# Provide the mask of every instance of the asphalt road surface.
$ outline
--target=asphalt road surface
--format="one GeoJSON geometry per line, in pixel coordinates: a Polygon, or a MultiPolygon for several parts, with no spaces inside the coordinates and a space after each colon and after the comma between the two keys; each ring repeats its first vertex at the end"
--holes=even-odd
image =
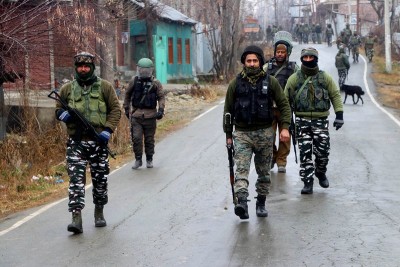
{"type": "MultiPolygon", "coordinates": [[[[153,169],[131,170],[132,162],[113,172],[109,180],[109,203],[105,208],[105,215],[108,225],[104,228],[94,228],[91,188],[87,189],[87,204],[83,212],[83,234],[74,235],[66,231],[72,217],[67,211],[67,200],[63,199],[52,204],[13,215],[0,222],[0,266],[357,266],[400,266],[400,170],[399,166],[400,122],[392,113],[376,105],[374,87],[369,78],[370,70],[363,56],[358,64],[352,64],[349,80],[345,83],[361,85],[366,93],[363,104],[354,105],[349,97],[344,109],[344,127],[337,132],[332,126],[334,115],[330,115],[331,139],[331,152],[327,175],[330,181],[330,188],[322,189],[316,182],[313,195],[301,195],[300,191],[303,185],[298,176],[299,166],[295,164],[293,150],[289,156],[286,174],[277,173],[276,167],[272,171],[272,190],[267,199],[268,218],[256,218],[254,185],[256,177],[253,165],[250,180],[249,220],[241,220],[234,214],[229,179],[228,161],[224,135],[222,131],[222,102],[213,109],[194,120],[184,128],[170,135],[157,144],[153,169]]],[[[334,66],[335,47],[323,45],[314,45],[320,52],[320,67],[331,74],[337,82],[337,72],[334,66]]],[[[299,62],[300,50],[308,45],[296,45],[291,58],[299,62]]]]}

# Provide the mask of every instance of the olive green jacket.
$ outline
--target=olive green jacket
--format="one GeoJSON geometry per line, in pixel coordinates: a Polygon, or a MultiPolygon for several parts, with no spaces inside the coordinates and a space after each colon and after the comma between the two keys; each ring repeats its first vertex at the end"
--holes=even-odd
{"type": "MultiPolygon", "coordinates": [[[[343,112],[343,106],[341,96],[339,91],[334,81],[330,75],[324,72],[325,84],[328,91],[329,98],[333,106],[335,113],[339,112],[343,112]]],[[[291,107],[296,106],[294,104],[296,92],[295,91],[298,84],[299,83],[297,74],[295,73],[289,77],[285,87],[284,92],[289,101],[291,107]]],[[[329,110],[324,112],[316,112],[312,111],[306,112],[296,112],[295,110],[295,115],[299,117],[310,118],[320,118],[329,116],[330,113],[329,110]]],[[[300,87],[303,85],[301,83],[300,87]]],[[[304,77],[307,78],[307,76],[304,77]]]]}
{"type": "MultiPolygon", "coordinates": [[[[287,99],[284,94],[283,90],[279,84],[278,80],[274,77],[270,75],[269,84],[269,90],[272,90],[272,99],[276,104],[281,114],[280,120],[282,121],[282,128],[288,129],[290,124],[291,118],[291,113],[289,104],[287,99]]],[[[225,114],[228,113],[234,115],[235,92],[236,88],[236,77],[230,83],[228,87],[225,100],[223,122],[223,129],[228,139],[232,137],[232,133],[225,123],[225,114]]],[[[251,131],[268,128],[272,126],[272,122],[266,122],[265,124],[249,125],[242,125],[235,123],[234,117],[232,118],[234,123],[235,129],[242,131],[251,131]]],[[[261,77],[262,79],[265,77],[261,77]]]]}
{"type": "MultiPolygon", "coordinates": [[[[118,125],[121,115],[121,109],[119,101],[115,91],[111,83],[103,79],[101,81],[101,89],[100,89],[107,106],[107,111],[106,122],[103,127],[95,127],[98,134],[106,128],[107,128],[113,132],[118,125]]],[[[62,100],[67,104],[71,95],[72,84],[73,80],[61,87],[59,94],[62,100]]],[[[66,123],[67,129],[67,133],[72,137],[76,132],[77,125],[73,122],[66,123]]],[[[56,115],[58,110],[62,108],[61,104],[57,102],[56,107],[56,115]]]]}

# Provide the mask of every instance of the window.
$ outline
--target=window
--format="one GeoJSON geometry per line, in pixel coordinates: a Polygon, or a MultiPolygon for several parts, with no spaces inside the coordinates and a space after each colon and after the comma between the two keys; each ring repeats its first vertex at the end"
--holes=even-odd
{"type": "Polygon", "coordinates": [[[182,64],[182,40],[183,39],[179,38],[177,40],[177,62],[178,64],[182,64]]]}
{"type": "Polygon", "coordinates": [[[173,64],[174,62],[173,46],[173,38],[168,38],[168,62],[169,64],[173,64]]]}
{"type": "Polygon", "coordinates": [[[190,64],[190,39],[186,39],[185,42],[185,60],[186,64],[190,64]]]}

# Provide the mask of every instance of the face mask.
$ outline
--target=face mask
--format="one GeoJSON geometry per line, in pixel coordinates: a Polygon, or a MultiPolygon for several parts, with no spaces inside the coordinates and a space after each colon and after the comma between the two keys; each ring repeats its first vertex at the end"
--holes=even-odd
{"type": "Polygon", "coordinates": [[[302,64],[307,67],[310,68],[314,68],[318,66],[318,60],[319,59],[315,58],[311,61],[303,61],[305,60],[301,59],[302,64]]]}
{"type": "Polygon", "coordinates": [[[261,68],[257,67],[258,68],[252,67],[244,67],[244,68],[246,75],[250,77],[258,74],[261,72],[261,68]]]}

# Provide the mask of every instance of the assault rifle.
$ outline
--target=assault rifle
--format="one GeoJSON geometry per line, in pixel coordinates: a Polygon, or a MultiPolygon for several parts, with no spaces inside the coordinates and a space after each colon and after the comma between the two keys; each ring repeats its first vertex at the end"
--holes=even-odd
{"type": "MultiPolygon", "coordinates": [[[[59,103],[60,103],[63,109],[69,112],[69,113],[75,120],[77,125],[84,131],[95,138],[98,142],[101,142],[99,135],[91,123],[77,110],[68,106],[68,105],[60,96],[54,89],[48,96],[50,98],[55,100],[59,103]]],[[[115,153],[114,153],[110,150],[108,146],[106,148],[110,156],[115,159],[115,153]]]]}
{"type": "Polygon", "coordinates": [[[293,148],[295,156],[295,160],[296,164],[298,163],[297,159],[296,142],[297,144],[296,137],[296,133],[294,119],[294,112],[292,112],[291,121],[291,123],[289,127],[289,132],[290,132],[293,145],[293,148]]]}
{"type": "MultiPolygon", "coordinates": [[[[230,178],[231,190],[232,192],[233,202],[236,206],[237,202],[237,201],[234,190],[234,184],[235,180],[234,175],[234,156],[235,152],[233,144],[227,144],[228,158],[229,162],[230,178]]],[[[233,129],[232,126],[231,115],[230,113],[226,113],[225,116],[225,124],[227,129],[231,130],[233,129]]]]}

